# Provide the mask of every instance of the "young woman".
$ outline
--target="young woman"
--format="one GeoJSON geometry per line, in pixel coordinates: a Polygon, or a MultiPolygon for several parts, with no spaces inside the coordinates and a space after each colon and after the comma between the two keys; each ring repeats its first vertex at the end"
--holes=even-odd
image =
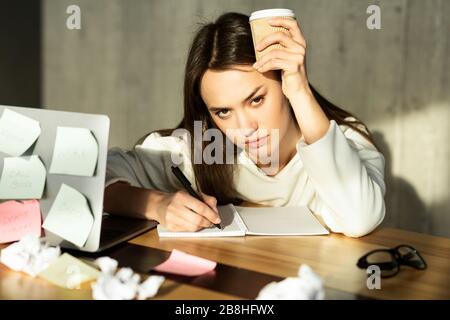
{"type": "MultiPolygon", "coordinates": [[[[177,129],[184,129],[186,134],[174,136],[174,129],[154,132],[143,138],[133,150],[127,152],[116,148],[109,151],[104,205],[107,212],[156,220],[171,231],[194,231],[209,227],[220,221],[216,205],[247,202],[269,206],[307,206],[332,231],[355,237],[363,236],[375,229],[383,220],[385,213],[384,157],[377,149],[366,126],[346,111],[334,105],[320,95],[308,81],[305,62],[306,44],[304,37],[295,19],[272,19],[271,25],[285,27],[290,34],[280,32],[266,37],[256,47],[260,51],[272,44],[279,43],[283,49],[272,50],[256,63],[248,15],[227,12],[214,22],[203,26],[196,35],[191,46],[186,64],[184,86],[184,116],[177,129]],[[198,130],[195,125],[200,123],[202,133],[210,129],[218,129],[223,136],[223,154],[232,141],[234,162],[211,163],[194,159],[198,130]],[[170,171],[175,154],[183,160],[180,167],[195,189],[202,193],[205,203],[189,195],[170,171]],[[276,166],[269,162],[258,161],[260,152],[277,156],[276,166]]],[[[200,143],[200,151],[206,151],[208,140],[200,143]]]]}

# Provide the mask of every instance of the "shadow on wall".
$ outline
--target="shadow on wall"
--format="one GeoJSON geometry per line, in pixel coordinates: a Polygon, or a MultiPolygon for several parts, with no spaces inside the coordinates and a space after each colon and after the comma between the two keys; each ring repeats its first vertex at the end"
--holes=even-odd
{"type": "Polygon", "coordinates": [[[386,211],[386,215],[382,226],[393,227],[423,233],[430,233],[431,215],[428,215],[427,209],[424,203],[420,198],[414,187],[406,180],[400,177],[394,176],[392,172],[392,159],[390,149],[384,138],[383,133],[374,130],[373,135],[374,139],[384,156],[386,161],[385,168],[386,196],[385,194],[386,211]]]}
{"type": "Polygon", "coordinates": [[[26,0],[3,1],[0,4],[0,104],[33,107],[41,107],[41,0],[30,1],[26,0]]]}

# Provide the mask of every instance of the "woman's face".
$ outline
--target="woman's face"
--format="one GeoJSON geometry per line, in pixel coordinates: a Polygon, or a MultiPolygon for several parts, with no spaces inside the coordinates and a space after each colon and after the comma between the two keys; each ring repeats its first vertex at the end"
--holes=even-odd
{"type": "Polygon", "coordinates": [[[292,143],[285,144],[283,143],[288,136],[292,137],[292,129],[294,120],[290,111],[290,106],[287,99],[283,94],[281,86],[281,81],[276,78],[276,73],[272,71],[262,74],[255,70],[250,66],[238,66],[232,69],[221,71],[207,70],[201,81],[201,95],[215,124],[233,143],[246,150],[253,159],[262,154],[269,156],[274,152],[280,152],[279,146],[287,145],[292,147],[292,143]]]}

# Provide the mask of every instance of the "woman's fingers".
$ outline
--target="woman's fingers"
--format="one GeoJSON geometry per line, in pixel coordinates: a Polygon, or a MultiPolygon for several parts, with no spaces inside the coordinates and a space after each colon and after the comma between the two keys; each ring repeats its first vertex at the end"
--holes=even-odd
{"type": "Polygon", "coordinates": [[[212,223],[207,219],[200,215],[194,212],[180,203],[176,205],[171,206],[170,211],[166,217],[165,226],[168,230],[173,231],[188,231],[193,232],[201,230],[201,229],[211,227],[212,223]]]}
{"type": "Polygon", "coordinates": [[[291,70],[295,70],[295,65],[292,63],[288,61],[280,59],[275,58],[270,60],[257,70],[261,73],[264,73],[271,70],[283,70],[288,72],[291,70]]]}
{"type": "Polygon", "coordinates": [[[275,49],[263,55],[253,66],[256,69],[258,69],[264,65],[272,59],[280,59],[285,60],[292,61],[296,63],[302,63],[305,55],[290,52],[283,50],[277,49],[275,49]]]}
{"type": "Polygon", "coordinates": [[[184,192],[180,192],[180,203],[183,203],[185,207],[186,207],[193,211],[197,214],[208,220],[212,223],[220,223],[220,218],[218,212],[217,212],[212,209],[205,203],[204,202],[197,199],[184,192]]]}
{"type": "Polygon", "coordinates": [[[279,18],[273,18],[268,20],[268,22],[271,26],[276,27],[282,27],[288,30],[294,40],[304,47],[306,48],[306,41],[297,21],[297,20],[293,19],[279,18]]]}
{"type": "Polygon", "coordinates": [[[215,212],[219,213],[219,212],[217,208],[217,199],[215,197],[211,196],[208,195],[201,192],[203,199],[215,212]]]}
{"type": "Polygon", "coordinates": [[[276,44],[280,44],[286,48],[293,52],[299,52],[303,51],[302,46],[298,43],[293,40],[289,35],[282,31],[278,31],[269,35],[264,38],[257,44],[256,49],[256,50],[261,51],[262,51],[271,45],[276,44]]]}
{"type": "Polygon", "coordinates": [[[266,72],[270,70],[275,70],[279,69],[284,70],[289,73],[292,72],[297,72],[299,68],[304,62],[304,55],[298,54],[293,53],[282,50],[272,50],[263,56],[259,61],[254,64],[254,68],[262,73],[266,72]]]}
{"type": "Polygon", "coordinates": [[[161,203],[160,213],[158,221],[169,231],[189,231],[194,232],[202,229],[211,227],[215,223],[220,223],[220,220],[216,206],[217,200],[213,197],[202,194],[202,196],[208,204],[193,197],[184,191],[179,191],[175,193],[168,194],[161,203]],[[210,206],[216,208],[211,210],[210,206]]]}
{"type": "Polygon", "coordinates": [[[217,201],[215,198],[202,193],[203,200],[201,201],[183,191],[179,191],[172,195],[170,202],[167,207],[165,216],[164,227],[171,231],[189,231],[194,232],[206,228],[212,227],[213,224],[221,222],[216,205],[217,201]]]}
{"type": "Polygon", "coordinates": [[[181,209],[177,215],[177,219],[176,223],[185,227],[189,231],[198,231],[204,228],[208,228],[212,226],[213,224],[207,219],[200,215],[185,207],[181,209]]]}

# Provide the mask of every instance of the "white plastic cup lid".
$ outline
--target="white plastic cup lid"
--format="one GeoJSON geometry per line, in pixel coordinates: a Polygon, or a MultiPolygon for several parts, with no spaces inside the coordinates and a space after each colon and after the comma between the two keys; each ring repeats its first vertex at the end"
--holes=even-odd
{"type": "Polygon", "coordinates": [[[281,16],[286,17],[295,17],[295,15],[293,11],[289,9],[275,8],[277,9],[268,9],[256,11],[252,13],[249,19],[249,21],[253,21],[253,20],[266,18],[271,17],[277,17],[281,16]]]}

